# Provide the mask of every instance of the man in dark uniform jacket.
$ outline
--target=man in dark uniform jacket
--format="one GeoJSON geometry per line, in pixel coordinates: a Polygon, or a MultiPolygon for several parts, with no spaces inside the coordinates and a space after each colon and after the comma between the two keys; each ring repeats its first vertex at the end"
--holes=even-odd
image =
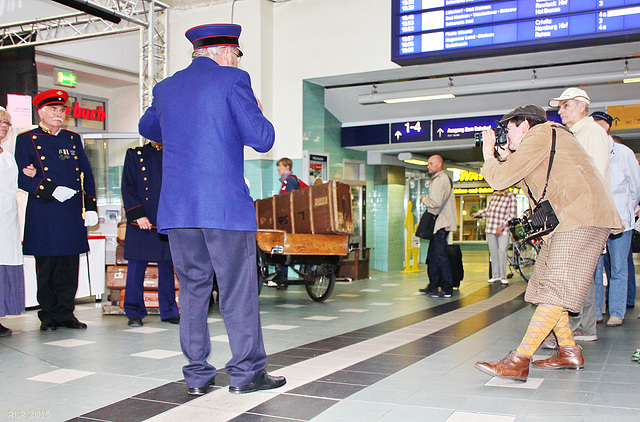
{"type": "Polygon", "coordinates": [[[264,115],[252,89],[248,73],[238,68],[238,61],[242,54],[237,45],[241,27],[233,24],[213,24],[191,28],[185,34],[194,47],[193,60],[188,67],[161,81],[155,86],[153,103],[145,112],[139,123],[140,134],[148,139],[163,143],[163,178],[158,213],[158,231],[168,233],[173,262],[180,281],[180,300],[181,306],[180,343],[188,362],[183,371],[189,394],[198,395],[205,394],[213,384],[217,369],[207,361],[212,348],[207,323],[209,303],[215,274],[219,291],[220,311],[224,318],[232,356],[225,368],[230,375],[229,392],[245,393],[279,387],[285,384],[285,378],[268,375],[265,370],[267,359],[262,337],[259,308],[255,233],[257,229],[254,205],[243,177],[245,145],[261,153],[270,150],[275,140],[274,128],[264,115]]]}
{"type": "Polygon", "coordinates": [[[19,134],[16,140],[15,156],[19,169],[33,165],[36,170],[35,178],[19,173],[18,186],[29,193],[25,219],[23,249],[24,254],[35,256],[37,271],[37,299],[41,309],[38,314],[42,331],[53,331],[59,326],[76,329],[88,327],[74,316],[74,302],[78,284],[79,255],[89,251],[86,226],[91,226],[98,223],[94,181],[90,165],[79,134],[61,128],[66,115],[68,94],[61,90],[49,90],[34,96],[33,101],[41,120],[39,126],[32,130],[19,134]]]}
{"type": "Polygon", "coordinates": [[[129,326],[138,327],[143,325],[142,320],[147,314],[143,298],[143,286],[146,268],[149,262],[156,262],[158,267],[158,297],[161,320],[175,324],[179,323],[180,319],[178,307],[175,298],[174,268],[171,258],[167,236],[157,233],[157,210],[162,180],[162,145],[151,141],[144,146],[127,149],[121,184],[122,196],[128,223],[125,237],[124,256],[128,261],[128,267],[125,294],[124,307],[129,326]]]}

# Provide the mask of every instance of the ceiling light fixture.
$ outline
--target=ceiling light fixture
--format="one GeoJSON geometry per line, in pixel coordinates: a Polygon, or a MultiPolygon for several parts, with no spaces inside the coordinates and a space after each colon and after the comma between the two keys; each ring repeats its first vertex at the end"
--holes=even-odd
{"type": "MultiPolygon", "coordinates": [[[[535,74],[531,79],[466,85],[453,85],[450,77],[440,79],[447,81],[447,85],[438,88],[418,89],[409,91],[387,92],[369,93],[358,96],[358,102],[362,105],[387,104],[422,101],[446,98],[452,98],[469,95],[511,92],[534,89],[565,87],[567,82],[566,76],[542,78],[535,74]]],[[[631,83],[640,81],[640,69],[629,72],[612,72],[597,74],[583,74],[573,77],[575,85],[599,84],[617,82],[631,83]]]]}
{"type": "Polygon", "coordinates": [[[435,95],[420,96],[414,97],[396,98],[383,100],[384,103],[389,104],[399,103],[414,102],[434,100],[455,98],[455,95],[451,94],[437,94],[435,95]]]}
{"type": "Polygon", "coordinates": [[[398,155],[398,159],[406,163],[424,166],[428,166],[428,157],[422,156],[414,153],[410,153],[406,152],[404,153],[399,153],[398,155]]]}

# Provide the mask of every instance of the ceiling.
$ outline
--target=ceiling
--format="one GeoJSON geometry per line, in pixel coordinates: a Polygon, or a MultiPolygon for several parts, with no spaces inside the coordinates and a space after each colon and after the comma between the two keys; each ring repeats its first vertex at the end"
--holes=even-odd
{"type": "MultiPolygon", "coordinates": [[[[492,115],[501,115],[518,106],[533,103],[548,109],[548,100],[559,95],[567,87],[580,86],[588,92],[592,100],[590,111],[605,110],[609,105],[640,104],[640,84],[621,84],[623,73],[640,74],[640,42],[630,43],[546,52],[443,63],[418,65],[364,73],[315,78],[308,81],[325,87],[325,106],[345,127],[381,123],[492,115]],[[397,104],[378,104],[362,105],[358,100],[359,96],[368,97],[386,93],[425,90],[445,93],[451,83],[452,89],[473,90],[477,93],[455,96],[457,98],[397,104]]],[[[370,164],[379,163],[405,165],[397,159],[398,152],[418,152],[424,155],[439,154],[449,161],[479,168],[483,162],[480,148],[473,148],[473,140],[446,142],[429,142],[362,147],[355,148],[368,151],[370,164]]],[[[640,129],[617,132],[636,153],[640,153],[640,129]]]]}

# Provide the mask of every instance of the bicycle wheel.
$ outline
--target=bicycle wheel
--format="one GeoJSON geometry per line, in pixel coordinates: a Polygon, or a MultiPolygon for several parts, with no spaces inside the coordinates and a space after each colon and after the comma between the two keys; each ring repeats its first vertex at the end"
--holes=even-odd
{"type": "Polygon", "coordinates": [[[519,264],[518,268],[520,273],[524,279],[528,282],[532,274],[534,269],[538,251],[538,249],[535,245],[530,242],[526,242],[521,244],[518,250],[519,252],[519,264]]]}
{"type": "Polygon", "coordinates": [[[318,265],[313,273],[317,273],[317,277],[314,280],[313,284],[305,285],[307,292],[311,299],[317,302],[324,302],[331,294],[334,288],[336,280],[336,268],[330,265],[318,265]]]}

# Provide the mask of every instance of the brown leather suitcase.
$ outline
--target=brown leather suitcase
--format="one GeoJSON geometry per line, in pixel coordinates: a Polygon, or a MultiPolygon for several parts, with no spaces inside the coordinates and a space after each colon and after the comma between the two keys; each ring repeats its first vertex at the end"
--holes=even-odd
{"type": "Polygon", "coordinates": [[[292,209],[291,192],[288,193],[280,194],[273,197],[274,199],[275,221],[275,230],[282,230],[288,233],[295,233],[292,216],[292,209]]]}
{"type": "MultiPolygon", "coordinates": [[[[105,283],[106,287],[113,290],[123,289],[126,287],[127,267],[126,265],[118,265],[114,266],[107,266],[106,282],[105,283]]],[[[148,265],[145,271],[145,278],[143,282],[143,290],[152,290],[157,291],[158,287],[158,267],[156,266],[148,265]]],[[[177,275],[174,274],[175,288],[178,289],[179,285],[177,275]]]]}
{"type": "Polygon", "coordinates": [[[259,229],[268,229],[272,230],[275,229],[275,221],[274,216],[275,212],[274,207],[274,197],[267,198],[255,200],[255,204],[257,220],[257,225],[259,229]]]}
{"type": "Polygon", "coordinates": [[[127,265],[127,261],[124,257],[124,245],[119,243],[116,247],[116,257],[115,261],[116,265],[127,265]]]}
{"type": "Polygon", "coordinates": [[[294,230],[293,233],[312,233],[312,226],[310,202],[310,188],[306,188],[291,192],[293,226],[294,230]]]}
{"type": "Polygon", "coordinates": [[[312,231],[313,234],[351,234],[353,231],[352,208],[351,190],[350,185],[333,180],[321,185],[316,185],[309,187],[310,191],[312,231]]]}
{"type": "MultiPolygon", "coordinates": [[[[143,297],[144,303],[146,308],[159,308],[159,304],[158,293],[157,291],[143,291],[143,297]]],[[[121,290],[118,304],[122,309],[124,306],[125,290],[121,290]]],[[[175,297],[178,307],[180,307],[179,296],[179,290],[175,290],[175,297]]]]}

